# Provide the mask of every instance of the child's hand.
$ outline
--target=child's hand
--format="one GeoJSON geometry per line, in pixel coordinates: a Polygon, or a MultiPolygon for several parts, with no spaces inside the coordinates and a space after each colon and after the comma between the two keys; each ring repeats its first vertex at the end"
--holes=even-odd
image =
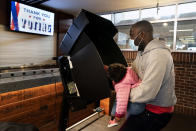
{"type": "Polygon", "coordinates": [[[132,84],[132,88],[134,88],[138,87],[141,83],[142,82],[139,78],[139,81],[133,85],[132,84]]]}
{"type": "Polygon", "coordinates": [[[107,71],[109,67],[110,66],[104,65],[105,72],[106,71],[107,71]]]}

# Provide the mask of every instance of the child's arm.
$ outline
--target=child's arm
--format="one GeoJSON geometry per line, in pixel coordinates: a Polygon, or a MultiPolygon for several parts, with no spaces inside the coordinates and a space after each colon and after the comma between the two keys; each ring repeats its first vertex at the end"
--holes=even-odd
{"type": "Polygon", "coordinates": [[[129,72],[130,82],[131,85],[133,85],[137,83],[138,81],[139,83],[139,78],[135,71],[131,68],[127,68],[129,72]]]}
{"type": "Polygon", "coordinates": [[[129,98],[130,88],[131,85],[127,85],[127,86],[125,85],[117,84],[115,88],[117,89],[116,92],[116,101],[117,99],[116,106],[116,110],[115,117],[119,117],[120,118],[124,117],[127,111],[127,107],[129,98]]]}
{"type": "Polygon", "coordinates": [[[142,81],[139,79],[139,81],[133,85],[132,84],[131,88],[135,88],[140,85],[142,81]]]}

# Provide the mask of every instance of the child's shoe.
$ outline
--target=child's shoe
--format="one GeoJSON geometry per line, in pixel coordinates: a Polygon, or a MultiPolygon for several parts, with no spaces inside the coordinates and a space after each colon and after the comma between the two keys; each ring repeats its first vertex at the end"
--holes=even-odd
{"type": "Polygon", "coordinates": [[[111,120],[110,120],[107,126],[107,127],[111,127],[119,125],[118,124],[115,119],[111,120]]]}

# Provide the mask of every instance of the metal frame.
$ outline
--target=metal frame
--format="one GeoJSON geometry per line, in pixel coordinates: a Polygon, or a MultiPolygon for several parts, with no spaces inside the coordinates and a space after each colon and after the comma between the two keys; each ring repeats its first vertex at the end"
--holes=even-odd
{"type": "Polygon", "coordinates": [[[174,34],[173,39],[173,50],[171,51],[175,51],[176,49],[176,43],[177,29],[177,17],[178,9],[178,5],[176,3],[176,10],[175,15],[174,28],[174,32],[173,36],[174,34]]]}
{"type": "Polygon", "coordinates": [[[85,128],[97,120],[103,116],[105,115],[100,116],[100,112],[96,112],[91,115],[85,118],[71,126],[67,128],[66,129],[65,131],[71,130],[73,128],[79,125],[89,119],[95,116],[96,115],[98,115],[98,118],[94,120],[80,129],[78,130],[81,130],[85,128]]]}

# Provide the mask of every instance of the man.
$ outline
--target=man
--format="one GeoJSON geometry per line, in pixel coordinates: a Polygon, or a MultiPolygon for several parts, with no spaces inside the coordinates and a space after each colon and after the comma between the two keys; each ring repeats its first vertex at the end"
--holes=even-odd
{"type": "Polygon", "coordinates": [[[173,60],[171,54],[170,49],[166,47],[166,45],[164,41],[157,39],[153,39],[153,28],[151,24],[147,21],[140,21],[131,26],[130,35],[133,40],[135,45],[138,46],[138,53],[133,65],[142,81],[137,87],[132,89],[130,95],[130,101],[136,103],[146,103],[146,108],[144,112],[138,115],[133,116],[133,115],[129,116],[129,117],[121,128],[120,131],[158,131],[165,127],[171,118],[174,108],[175,103],[177,101],[174,88],[175,86],[175,80],[174,67],[173,60]]]}

